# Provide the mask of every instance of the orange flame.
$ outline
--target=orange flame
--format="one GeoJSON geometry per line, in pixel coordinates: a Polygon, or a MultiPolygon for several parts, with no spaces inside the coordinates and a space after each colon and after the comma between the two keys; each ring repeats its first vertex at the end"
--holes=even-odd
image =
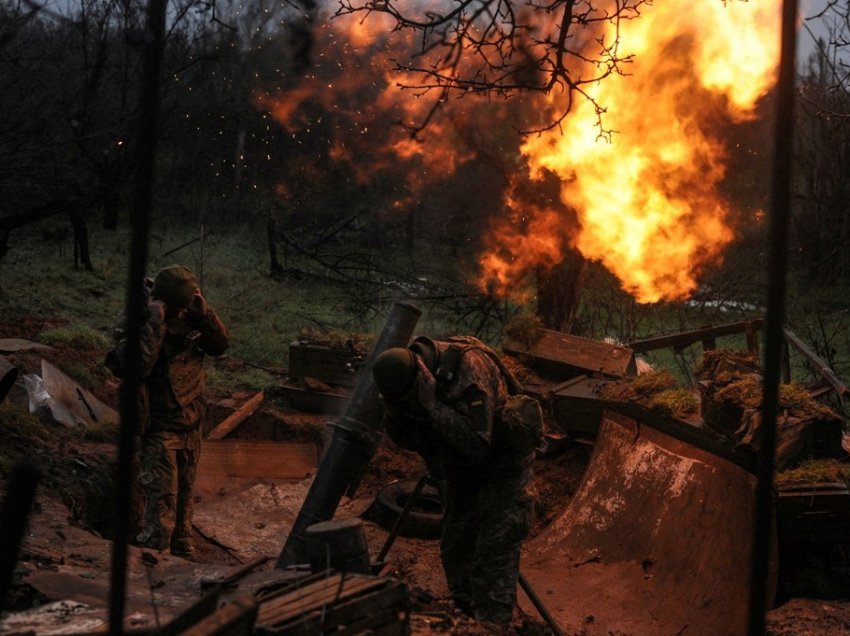
{"type": "MultiPolygon", "coordinates": [[[[560,176],[562,202],[577,213],[581,227],[574,244],[586,258],[599,261],[619,278],[623,287],[640,302],[683,299],[695,290],[699,273],[719,260],[734,234],[728,223],[730,208],[716,188],[724,176],[724,150],[711,128],[722,120],[740,121],[752,116],[757,100],[772,87],[779,53],[779,2],[725,2],[706,0],[684,3],[669,0],[645,7],[641,18],[620,23],[621,55],[635,55],[627,75],[611,75],[588,91],[604,109],[602,125],[614,131],[609,137],[600,134],[595,105],[579,97],[562,127],[528,138],[522,149],[536,178],[546,169],[560,176]]],[[[485,278],[497,282],[499,288],[508,289],[512,283],[505,277],[520,275],[521,267],[508,268],[490,252],[481,259],[485,278]]],[[[552,263],[551,240],[540,245],[523,245],[525,265],[552,263]]],[[[552,212],[540,211],[538,226],[553,227],[552,212]]],[[[611,42],[615,33],[606,33],[602,41],[611,42]]],[[[501,247],[507,239],[497,234],[495,239],[501,247]]]]}
{"type": "Polygon", "coordinates": [[[460,163],[473,157],[468,148],[447,141],[455,138],[451,130],[452,122],[445,117],[433,119],[422,136],[437,143],[424,144],[422,139],[411,137],[402,126],[418,126],[434,103],[414,91],[402,88],[406,84],[416,84],[416,79],[393,71],[392,58],[409,58],[417,48],[411,34],[392,33],[392,19],[377,13],[364,20],[351,17],[327,20],[314,32],[314,61],[309,74],[299,78],[299,84],[283,89],[254,91],[253,99],[256,107],[267,112],[286,131],[295,137],[310,129],[313,124],[306,113],[315,112],[316,104],[335,117],[335,137],[328,154],[336,162],[347,163],[356,173],[358,182],[366,183],[380,171],[401,172],[411,188],[419,187],[424,174],[431,178],[453,174],[460,163]],[[399,163],[408,166],[415,164],[415,168],[402,171],[399,163]]]}

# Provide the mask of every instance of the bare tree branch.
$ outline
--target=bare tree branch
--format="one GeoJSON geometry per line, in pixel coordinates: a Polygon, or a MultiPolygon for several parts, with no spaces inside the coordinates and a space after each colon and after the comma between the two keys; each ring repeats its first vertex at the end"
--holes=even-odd
{"type": "Polygon", "coordinates": [[[413,137],[422,130],[449,94],[486,94],[504,96],[519,91],[543,93],[562,92],[559,109],[548,121],[536,124],[535,131],[557,127],[571,110],[576,95],[591,102],[596,112],[600,135],[608,137],[614,132],[604,127],[605,106],[594,99],[586,88],[613,74],[625,74],[624,66],[631,58],[620,54],[619,23],[639,17],[641,8],[651,0],[553,0],[549,2],[520,2],[516,0],[464,0],[447,4],[444,10],[434,8],[431,2],[421,9],[417,3],[403,0],[340,0],[335,16],[362,14],[364,20],[376,13],[388,15],[394,20],[393,32],[416,37],[417,51],[407,59],[393,59],[397,71],[420,79],[416,81],[405,79],[398,86],[422,94],[435,92],[434,104],[422,122],[409,127],[413,137]],[[607,42],[601,34],[601,26],[613,25],[614,39],[607,42]]]}

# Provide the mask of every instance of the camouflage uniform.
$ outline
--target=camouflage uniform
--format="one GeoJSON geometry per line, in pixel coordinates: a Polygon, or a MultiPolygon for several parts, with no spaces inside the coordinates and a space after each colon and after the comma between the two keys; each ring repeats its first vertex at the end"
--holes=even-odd
{"type": "Polygon", "coordinates": [[[206,380],[203,364],[205,354],[222,355],[229,345],[229,333],[214,311],[208,307],[203,315],[165,321],[152,316],[145,323],[142,334],[142,370],[147,397],[147,423],[141,434],[139,456],[139,483],[145,499],[142,531],[137,538],[139,544],[155,549],[170,549],[173,553],[185,556],[191,555],[192,493],[201,445],[200,425],[204,409],[203,392],[206,380]]]}
{"type": "MultiPolygon", "coordinates": [[[[521,541],[528,533],[532,522],[531,455],[518,456],[510,451],[499,451],[491,446],[494,418],[506,400],[508,392],[503,374],[485,352],[470,348],[462,355],[450,381],[437,383],[437,403],[429,413],[408,399],[395,407],[388,404],[385,422],[389,436],[401,447],[416,451],[423,457],[432,476],[443,482],[444,520],[441,541],[441,558],[449,587],[458,606],[478,619],[502,623],[510,621],[516,600],[516,586],[519,570],[521,541]]],[[[441,357],[449,344],[437,341],[441,357]]]]}

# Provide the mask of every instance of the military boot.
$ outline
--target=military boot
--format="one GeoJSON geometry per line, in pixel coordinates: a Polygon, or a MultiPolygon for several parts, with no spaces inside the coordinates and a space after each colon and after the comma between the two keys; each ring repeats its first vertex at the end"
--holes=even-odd
{"type": "Polygon", "coordinates": [[[191,539],[187,538],[182,538],[178,539],[173,539],[171,547],[171,554],[186,559],[191,559],[194,552],[194,550],[191,539]]]}

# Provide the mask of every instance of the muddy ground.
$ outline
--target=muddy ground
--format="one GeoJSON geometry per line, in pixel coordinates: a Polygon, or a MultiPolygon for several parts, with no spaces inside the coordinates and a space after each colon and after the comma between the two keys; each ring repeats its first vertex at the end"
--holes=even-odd
{"type": "MultiPolygon", "coordinates": [[[[38,430],[3,426],[0,441],[10,461],[29,457],[39,466],[44,475],[17,568],[14,587],[6,603],[11,611],[0,618],[0,633],[79,633],[105,630],[111,556],[111,497],[114,481],[111,465],[115,450],[115,438],[92,439],[42,418],[38,430]]],[[[309,481],[246,479],[215,491],[199,492],[196,503],[196,553],[191,561],[130,546],[127,628],[151,629],[164,623],[202,596],[201,583],[262,555],[273,557],[242,580],[234,594],[257,588],[276,575],[272,565],[309,485],[309,481]]],[[[835,634],[850,634],[850,604],[846,581],[818,575],[818,565],[841,553],[833,549],[808,560],[799,555],[789,561],[812,581],[786,572],[782,604],[768,614],[769,633],[777,636],[835,634]]],[[[439,563],[437,540],[399,537],[393,545],[381,573],[399,578],[409,585],[413,607],[412,626],[414,634],[484,634],[493,632],[462,615],[451,603],[439,563]]],[[[538,533],[565,509],[579,484],[592,448],[586,444],[571,444],[553,457],[535,462],[535,483],[538,499],[533,535],[538,533]]],[[[303,414],[282,401],[266,405],[233,433],[234,437],[314,442],[328,435],[328,415],[303,414]]],[[[337,516],[361,516],[369,510],[379,490],[392,481],[416,480],[425,469],[416,455],[382,445],[368,469],[354,498],[342,500],[337,516]]],[[[24,374],[38,371],[42,356],[60,368],[79,367],[99,368],[100,356],[73,350],[54,349],[20,352],[9,356],[24,374]]],[[[520,591],[521,604],[507,633],[530,635],[550,632],[520,591]]],[[[251,393],[209,395],[208,430],[251,393]]],[[[27,409],[27,396],[19,381],[0,408],[5,423],[27,409]]],[[[87,387],[106,403],[116,405],[116,382],[95,370],[93,377],[103,380],[87,387]]],[[[387,530],[369,519],[364,522],[370,554],[376,556],[388,538],[387,530]]],[[[34,337],[45,326],[20,324],[14,333],[1,333],[0,337],[34,337]]]]}

